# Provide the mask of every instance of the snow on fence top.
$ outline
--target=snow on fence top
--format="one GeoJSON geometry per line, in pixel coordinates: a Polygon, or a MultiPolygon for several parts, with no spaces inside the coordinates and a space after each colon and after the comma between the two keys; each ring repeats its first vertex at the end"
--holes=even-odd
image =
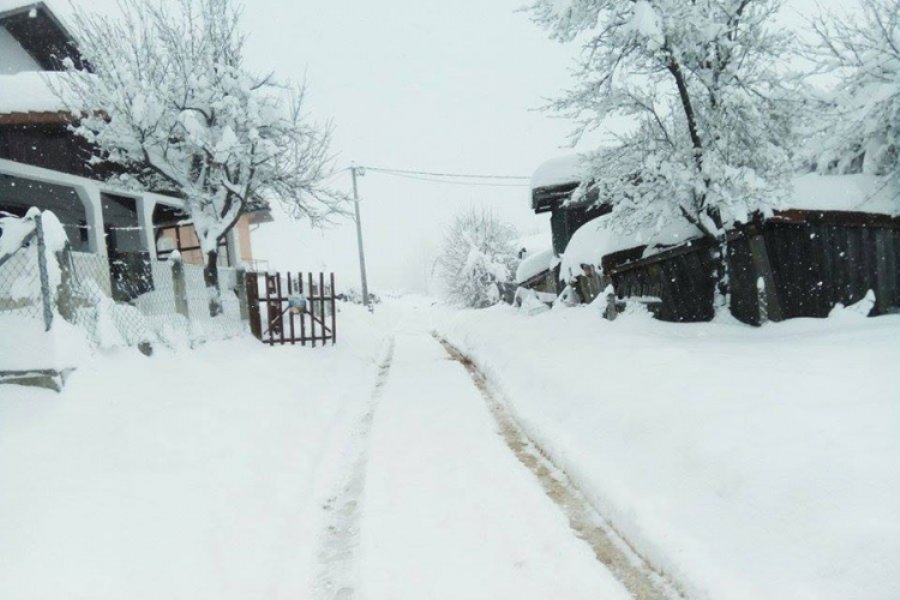
{"type": "Polygon", "coordinates": [[[673,246],[700,237],[701,233],[697,228],[684,220],[669,225],[657,231],[650,229],[640,231],[630,234],[622,234],[612,228],[612,215],[607,214],[596,218],[581,226],[570,239],[562,258],[560,279],[566,281],[582,273],[582,265],[592,265],[599,273],[602,268],[601,261],[603,256],[643,245],[649,246],[643,255],[648,256],[661,250],[660,246],[673,246]]]}
{"type": "Polygon", "coordinates": [[[516,283],[520,284],[524,283],[533,277],[552,268],[555,257],[552,247],[539,251],[530,253],[522,260],[517,268],[516,275],[516,283]]]}
{"type": "Polygon", "coordinates": [[[576,154],[556,158],[548,161],[539,166],[532,176],[531,185],[532,190],[541,188],[580,182],[584,171],[581,156],[576,154]]]}
{"type": "Polygon", "coordinates": [[[28,71],[9,75],[0,75],[0,88],[3,92],[0,96],[0,114],[43,112],[57,112],[66,111],[66,105],[55,92],[54,88],[61,88],[60,84],[64,84],[67,74],[60,72],[28,71]]]}
{"type": "Polygon", "coordinates": [[[812,173],[794,178],[791,199],[786,204],[786,209],[860,212],[884,214],[892,216],[900,216],[900,194],[890,178],[866,174],[840,175],[823,175],[812,173]]]}
{"type": "MultiPolygon", "coordinates": [[[[813,173],[797,177],[793,180],[793,193],[781,209],[862,212],[900,216],[900,195],[890,178],[864,174],[844,175],[821,175],[813,173]]],[[[600,270],[602,256],[643,245],[647,246],[643,257],[650,256],[668,247],[701,237],[701,232],[686,221],[680,220],[657,231],[650,229],[624,235],[614,230],[612,215],[604,215],[588,222],[574,233],[563,255],[560,277],[565,280],[582,273],[581,265],[591,265],[600,270]]]]}

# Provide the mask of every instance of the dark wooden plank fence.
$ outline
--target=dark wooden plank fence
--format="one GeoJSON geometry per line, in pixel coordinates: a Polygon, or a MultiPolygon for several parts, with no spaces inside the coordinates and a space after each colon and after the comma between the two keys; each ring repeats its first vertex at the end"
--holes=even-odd
{"type": "MultiPolygon", "coordinates": [[[[870,289],[877,295],[873,315],[900,311],[900,218],[853,213],[786,211],[770,219],[739,227],[729,233],[727,246],[731,313],[745,323],[758,324],[762,315],[773,320],[801,317],[826,317],[837,303],[852,304],[862,299],[870,289]]],[[[714,314],[715,272],[718,247],[710,241],[696,240],[689,244],[670,249],[648,258],[640,258],[643,247],[609,255],[603,259],[604,273],[610,277],[619,298],[656,296],[662,301],[656,316],[663,320],[681,322],[708,321],[714,314]]]]}

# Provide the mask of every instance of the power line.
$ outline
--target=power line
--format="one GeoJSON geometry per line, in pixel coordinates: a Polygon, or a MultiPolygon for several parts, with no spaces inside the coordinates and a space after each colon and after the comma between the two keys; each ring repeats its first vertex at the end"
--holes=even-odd
{"type": "Polygon", "coordinates": [[[450,185],[457,185],[477,187],[524,188],[529,187],[528,184],[520,183],[492,183],[481,181],[456,181],[424,176],[411,175],[404,172],[390,170],[370,169],[376,172],[391,176],[420,181],[450,185]]]}
{"type": "Polygon", "coordinates": [[[444,173],[402,169],[394,169],[374,167],[364,167],[368,170],[385,173],[437,177],[473,179],[490,179],[513,180],[519,180],[526,181],[532,178],[525,176],[482,174],[444,173]]]}

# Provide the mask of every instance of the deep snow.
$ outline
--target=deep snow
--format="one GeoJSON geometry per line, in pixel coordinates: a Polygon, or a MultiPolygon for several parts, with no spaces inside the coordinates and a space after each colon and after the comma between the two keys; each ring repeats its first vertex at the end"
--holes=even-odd
{"type": "Polygon", "coordinates": [[[728,322],[676,326],[629,314],[609,324],[595,307],[554,310],[531,318],[510,308],[458,312],[434,306],[431,301],[387,298],[373,317],[357,306],[341,307],[342,342],[331,349],[267,348],[246,337],[144,357],[133,351],[98,355],[83,361],[62,394],[0,385],[0,599],[9,600],[70,598],[330,598],[320,583],[331,582],[365,598],[534,598],[624,597],[622,589],[571,530],[563,514],[504,444],[482,400],[461,366],[449,360],[429,334],[433,326],[476,359],[521,425],[635,549],[696,599],[895,598],[900,594],[900,513],[898,509],[900,437],[900,316],[865,319],[848,311],[827,320],[798,320],[756,329],[728,322]],[[397,339],[393,365],[382,367],[389,338],[397,339]]]}
{"type": "Polygon", "coordinates": [[[629,315],[611,323],[603,320],[597,307],[561,309],[530,317],[505,306],[483,311],[446,314],[438,329],[471,356],[490,377],[526,430],[578,484],[604,516],[650,561],[673,576],[694,598],[739,599],[888,599],[900,597],[900,502],[900,371],[900,315],[868,319],[848,314],[826,320],[797,320],[756,329],[733,323],[682,325],[656,322],[643,315],[629,315]]]}
{"type": "Polygon", "coordinates": [[[321,528],[321,503],[331,490],[329,448],[343,445],[352,431],[343,427],[363,407],[374,379],[384,331],[360,309],[346,306],[341,313],[344,343],[329,349],[268,348],[247,337],[174,352],[161,349],[149,359],[134,351],[94,357],[81,365],[62,393],[0,385],[0,598],[7,600],[78,598],[106,599],[213,598],[307,598],[316,567],[316,540],[321,528]]]}
{"type": "Polygon", "coordinates": [[[620,583],[595,560],[589,546],[572,534],[566,517],[539,488],[534,477],[516,459],[498,435],[494,421],[469,376],[428,333],[426,321],[417,327],[412,315],[397,336],[393,365],[375,418],[363,508],[361,554],[362,598],[391,600],[416,599],[509,599],[584,598],[624,599],[630,597],[620,583]]]}

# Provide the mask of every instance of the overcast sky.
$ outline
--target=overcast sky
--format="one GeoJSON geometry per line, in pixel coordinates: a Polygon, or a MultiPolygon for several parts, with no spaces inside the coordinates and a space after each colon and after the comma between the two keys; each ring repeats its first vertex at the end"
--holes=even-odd
{"type": "MultiPolygon", "coordinates": [[[[575,49],[552,42],[522,13],[516,11],[525,0],[391,0],[385,3],[368,0],[246,0],[244,26],[248,35],[247,64],[256,71],[274,71],[281,79],[309,80],[309,110],[316,118],[333,120],[336,167],[345,167],[353,160],[361,165],[414,170],[529,176],[542,161],[571,151],[564,148],[570,124],[535,109],[567,85],[575,49]]],[[[405,289],[425,291],[442,230],[456,213],[474,205],[489,208],[517,226],[522,234],[549,233],[546,218],[530,213],[528,187],[472,187],[411,180],[370,172],[360,182],[365,242],[371,288],[377,291],[405,289]]],[[[278,215],[278,222],[256,231],[253,241],[256,257],[269,260],[273,268],[299,270],[334,270],[340,282],[356,285],[359,278],[354,225],[350,222],[319,232],[278,215]]],[[[788,18],[793,25],[815,8],[815,0],[786,0],[788,18]]],[[[103,11],[115,11],[115,0],[76,0],[75,4],[103,11]]],[[[335,176],[334,185],[349,191],[349,172],[335,176]]],[[[851,0],[822,0],[829,7],[851,5],[851,0]]]]}

